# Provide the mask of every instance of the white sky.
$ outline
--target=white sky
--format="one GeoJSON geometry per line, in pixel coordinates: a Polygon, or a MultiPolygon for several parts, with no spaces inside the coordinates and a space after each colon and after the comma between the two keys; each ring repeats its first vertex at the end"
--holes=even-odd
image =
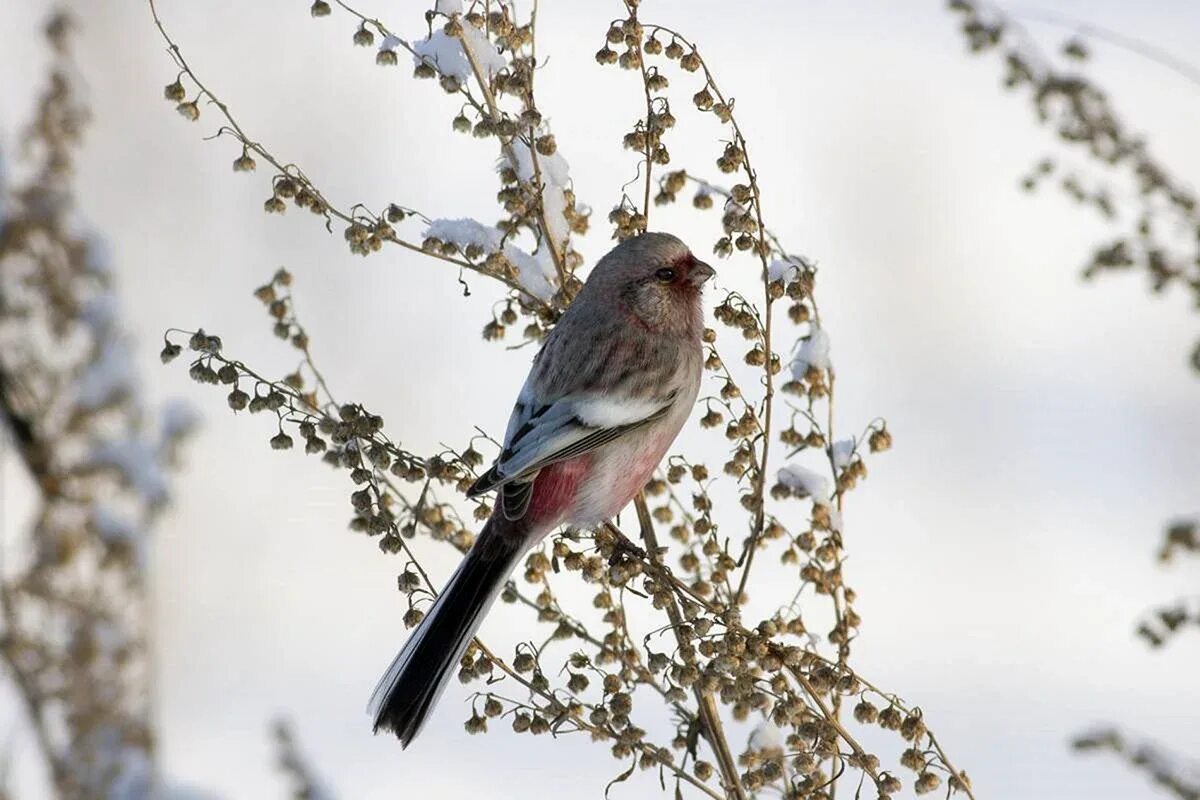
{"type": "MultiPolygon", "coordinates": [[[[981,798],[1076,798],[1152,796],[1148,783],[1108,760],[1076,758],[1065,745],[1073,731],[1108,720],[1196,753],[1197,696],[1179,692],[1200,657],[1200,638],[1186,636],[1163,653],[1148,653],[1131,635],[1139,613],[1194,586],[1186,566],[1162,571],[1151,557],[1167,518],[1196,508],[1200,453],[1197,380],[1184,366],[1198,326],[1182,295],[1151,299],[1139,275],[1081,284],[1077,268],[1105,229],[1051,190],[1031,198],[1017,190],[1018,177],[1051,143],[1032,123],[1026,100],[1000,94],[998,60],[969,58],[942,2],[647,3],[642,14],[688,31],[734,97],[764,184],[767,223],[822,266],[819,294],[839,376],[838,416],[845,431],[884,415],[897,440],[847,506],[848,569],[865,622],[856,649],[859,670],[918,704],[981,798]]],[[[501,725],[484,737],[464,736],[465,690],[454,686],[421,740],[408,752],[371,733],[362,707],[403,635],[396,561],[347,529],[346,481],[313,459],[268,450],[269,423],[229,415],[220,395],[157,363],[163,328],[203,325],[245,360],[282,372],[294,366],[250,292],[282,264],[296,274],[298,306],[334,390],[383,414],[393,432],[416,452],[464,440],[473,424],[500,430],[532,354],[484,344],[476,334],[497,291],[480,280],[465,301],[452,271],[394,248],[362,261],[306,214],[263,215],[268,177],[232,174],[233,145],[200,141],[215,128],[213,112],[189,126],[160,97],[175,73],[141,3],[76,3],[85,29],[78,49],[96,115],[80,177],[82,208],[112,245],[140,365],[155,396],[187,396],[207,417],[157,544],[163,763],[171,777],[236,798],[283,796],[268,749],[267,722],[280,711],[294,717],[303,745],[343,797],[594,796],[624,766],[584,739],[519,738],[501,725]]],[[[304,3],[160,0],[161,12],[192,64],[250,131],[342,203],[409,203],[434,216],[494,217],[493,145],[449,133],[455,104],[432,85],[374,67],[369,53],[351,48],[349,19],[310,20],[304,3]]],[[[581,244],[590,261],[606,250],[604,215],[635,166],[618,142],[642,103],[634,77],[591,60],[619,4],[541,2],[539,104],[551,119],[581,199],[597,208],[597,227],[581,244]]],[[[1101,46],[1095,69],[1117,103],[1180,175],[1200,175],[1200,91],[1169,71],[1101,46]]],[[[0,144],[10,151],[45,62],[36,33],[43,2],[0,5],[0,144]]],[[[1085,18],[1190,57],[1200,34],[1200,7],[1186,3],[1043,2],[1021,4],[1085,18]]],[[[679,126],[667,142],[680,166],[712,163],[716,125],[687,111],[690,82],[676,80],[679,126]]],[[[706,251],[716,222],[683,208],[651,218],[706,251]]],[[[404,35],[423,29],[418,3],[367,3],[404,35]]],[[[501,607],[483,628],[488,639],[512,642],[528,617],[501,607]]],[[[644,773],[613,789],[617,799],[652,795],[658,780],[644,773]]],[[[444,577],[454,559],[430,545],[427,560],[444,577]]],[[[720,274],[723,286],[746,285],[755,276],[720,274]]]]}

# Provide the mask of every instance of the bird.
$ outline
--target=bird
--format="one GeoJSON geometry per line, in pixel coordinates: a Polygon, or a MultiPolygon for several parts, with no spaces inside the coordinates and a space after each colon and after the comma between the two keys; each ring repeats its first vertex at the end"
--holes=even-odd
{"type": "Polygon", "coordinates": [[[597,262],[577,296],[542,343],[512,411],[498,458],[466,492],[471,499],[496,490],[492,513],[455,572],[378,683],[368,706],[375,732],[391,732],[405,749],[421,731],[485,616],[518,560],[533,546],[561,525],[591,530],[616,517],[648,481],[695,407],[703,368],[703,285],[716,273],[673,234],[648,232],[622,241],[597,262]]]}

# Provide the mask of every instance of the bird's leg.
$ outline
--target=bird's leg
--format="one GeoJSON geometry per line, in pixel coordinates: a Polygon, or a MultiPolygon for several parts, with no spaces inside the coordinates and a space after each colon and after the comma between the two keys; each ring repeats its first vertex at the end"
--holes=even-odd
{"type": "Polygon", "coordinates": [[[647,556],[646,551],[623,534],[612,521],[604,522],[604,529],[613,536],[612,551],[609,560],[610,565],[617,563],[625,556],[632,556],[638,560],[644,560],[647,556]]]}

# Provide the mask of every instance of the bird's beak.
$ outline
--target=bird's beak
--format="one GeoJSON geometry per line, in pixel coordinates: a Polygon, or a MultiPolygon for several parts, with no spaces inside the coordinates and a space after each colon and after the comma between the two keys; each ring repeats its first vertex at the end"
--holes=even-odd
{"type": "Polygon", "coordinates": [[[715,275],[715,271],[709,264],[697,260],[690,266],[689,279],[693,284],[698,286],[703,284],[715,275]]]}

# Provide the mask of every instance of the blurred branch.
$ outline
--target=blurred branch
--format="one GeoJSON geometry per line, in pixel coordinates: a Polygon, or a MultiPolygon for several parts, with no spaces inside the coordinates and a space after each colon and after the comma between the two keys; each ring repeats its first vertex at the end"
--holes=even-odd
{"type": "Polygon", "coordinates": [[[1151,743],[1130,741],[1115,728],[1104,728],[1078,736],[1072,742],[1072,746],[1079,752],[1110,752],[1138,771],[1146,773],[1158,787],[1181,800],[1198,800],[1200,796],[1200,763],[1190,762],[1151,743]]]}
{"type": "Polygon", "coordinates": [[[90,113],[74,89],[78,70],[71,57],[72,19],[59,12],[45,26],[53,56],[48,83],[22,141],[32,172],[24,184],[0,187],[0,378],[0,434],[9,432],[33,480],[36,508],[26,530],[4,541],[5,560],[0,562],[0,657],[26,712],[26,722],[49,768],[51,797],[144,800],[156,789],[151,704],[150,624],[145,570],[150,529],[167,501],[175,449],[190,427],[189,417],[178,407],[152,415],[137,380],[124,334],[111,271],[93,234],[84,227],[74,209],[75,155],[90,113]]]}
{"type": "Polygon", "coordinates": [[[294,800],[335,800],[336,795],[326,787],[307,758],[301,751],[296,740],[291,724],[288,720],[280,718],[272,725],[272,733],[277,752],[278,766],[288,780],[290,797],[294,800]]]}
{"type": "Polygon", "coordinates": [[[1009,11],[1012,17],[1029,21],[1050,24],[1075,31],[1079,36],[1105,42],[1145,58],[1166,68],[1196,85],[1200,87],[1200,68],[1183,59],[1178,58],[1161,48],[1143,40],[1115,30],[1053,12],[1027,9],[1009,11]]]}
{"type": "MultiPolygon", "coordinates": [[[[949,6],[960,18],[962,32],[972,53],[1000,52],[1006,68],[1005,85],[1008,89],[1028,92],[1038,123],[1052,127],[1065,147],[1085,154],[1091,166],[1124,180],[1137,192],[1133,200],[1106,187],[1088,188],[1097,182],[1074,171],[1063,172],[1058,184],[1077,203],[1091,207],[1113,225],[1132,222],[1130,228],[1096,247],[1084,272],[1085,278],[1117,270],[1140,269],[1148,275],[1155,293],[1175,285],[1190,293],[1200,309],[1200,208],[1189,184],[1153,156],[1143,135],[1134,133],[1119,115],[1106,92],[1077,68],[1090,56],[1082,37],[1090,37],[1130,50],[1170,69],[1198,85],[1200,74],[1194,67],[1130,36],[1049,13],[1007,13],[977,0],[950,0],[949,6]],[[1013,18],[1022,18],[1072,27],[1078,35],[1062,45],[1061,56],[1077,65],[1074,70],[1057,66],[1013,18]]],[[[1157,784],[1186,800],[1200,798],[1200,780],[1184,778],[1178,762],[1149,745],[1131,745],[1113,729],[1080,736],[1074,743],[1078,750],[1108,749],[1151,774],[1157,784]]],[[[1162,645],[1188,622],[1200,622],[1200,610],[1190,610],[1185,599],[1157,609],[1138,625],[1137,634],[1154,648],[1162,645]]],[[[1177,552],[1195,552],[1197,539],[1194,519],[1171,524],[1159,554],[1160,561],[1170,561],[1177,552]]],[[[1054,159],[1041,159],[1022,182],[1031,191],[1059,171],[1054,159]]],[[[1200,346],[1192,351],[1191,364],[1200,373],[1200,346]]]]}
{"type": "MultiPolygon", "coordinates": [[[[980,0],[950,0],[949,7],[959,16],[961,29],[971,53],[999,53],[1005,68],[1004,86],[1009,90],[1026,92],[1038,123],[1053,129],[1064,147],[1084,154],[1092,167],[1117,178],[1132,188],[1132,200],[1104,186],[1089,188],[1095,182],[1074,170],[1060,170],[1054,158],[1040,158],[1022,182],[1030,192],[1060,172],[1059,184],[1064,193],[1080,205],[1094,209],[1103,219],[1120,228],[1116,237],[1096,245],[1082,274],[1089,278],[1109,272],[1139,269],[1149,277],[1154,293],[1175,286],[1189,292],[1200,309],[1200,206],[1190,184],[1152,154],[1144,136],[1131,130],[1105,91],[1079,69],[1089,53],[1077,39],[1066,42],[1061,53],[1074,68],[1059,67],[1009,14],[980,0]]],[[[1200,373],[1200,341],[1193,347],[1192,366],[1200,373]]],[[[1152,50],[1144,54],[1162,63],[1165,58],[1152,50]]]]}

